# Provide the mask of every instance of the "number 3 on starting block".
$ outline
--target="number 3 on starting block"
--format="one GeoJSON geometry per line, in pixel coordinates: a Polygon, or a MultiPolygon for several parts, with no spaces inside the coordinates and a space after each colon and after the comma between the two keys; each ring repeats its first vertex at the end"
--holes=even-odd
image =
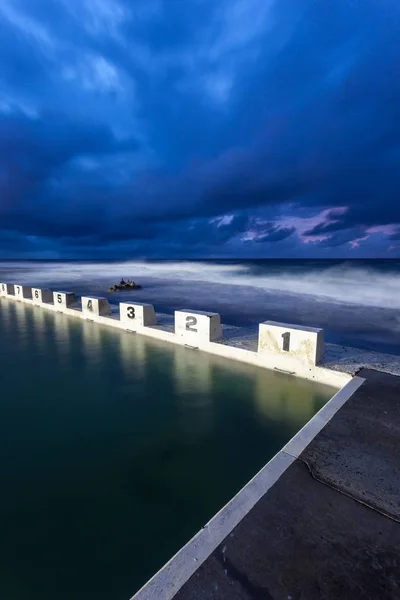
{"type": "Polygon", "coordinates": [[[207,342],[214,341],[222,337],[222,331],[220,319],[220,315],[218,313],[190,310],[183,311],[175,311],[175,334],[184,338],[188,343],[192,344],[199,341],[207,342]]]}
{"type": "Polygon", "coordinates": [[[120,303],[120,317],[121,323],[129,329],[136,330],[137,328],[156,325],[157,321],[156,314],[153,305],[144,303],[137,303],[133,304],[127,303],[120,303]]]}

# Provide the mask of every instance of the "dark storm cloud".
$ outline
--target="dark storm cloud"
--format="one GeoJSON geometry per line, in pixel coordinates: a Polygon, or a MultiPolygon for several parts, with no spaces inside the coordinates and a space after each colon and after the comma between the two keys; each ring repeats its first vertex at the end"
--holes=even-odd
{"type": "Polygon", "coordinates": [[[331,207],[325,221],[313,224],[302,235],[326,238],[315,244],[333,248],[359,239],[370,227],[400,223],[398,192],[400,181],[400,81],[397,70],[400,59],[400,8],[396,2],[313,0],[228,0],[166,3],[162,0],[143,0],[133,3],[123,0],[44,0],[40,4],[21,0],[3,0],[0,6],[0,229],[20,236],[22,252],[26,235],[35,238],[34,247],[56,244],[57,248],[104,247],[130,242],[135,250],[162,249],[170,242],[175,249],[199,248],[206,254],[220,247],[240,253],[240,248],[256,242],[297,247],[303,242],[290,220],[296,212],[304,218],[331,207]],[[260,225],[254,215],[264,216],[264,225],[260,225]]]}
{"type": "Polygon", "coordinates": [[[255,239],[256,242],[276,242],[284,240],[290,236],[296,231],[294,227],[289,228],[281,227],[282,228],[276,227],[271,227],[270,231],[267,232],[260,236],[257,236],[255,239]]]}

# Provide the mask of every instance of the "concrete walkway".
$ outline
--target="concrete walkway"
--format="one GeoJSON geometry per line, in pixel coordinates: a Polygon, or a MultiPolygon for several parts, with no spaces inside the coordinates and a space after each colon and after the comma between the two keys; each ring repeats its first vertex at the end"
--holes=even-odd
{"type": "Polygon", "coordinates": [[[400,377],[363,369],[358,375],[367,379],[311,443],[179,591],[173,600],[400,600],[400,377]]]}

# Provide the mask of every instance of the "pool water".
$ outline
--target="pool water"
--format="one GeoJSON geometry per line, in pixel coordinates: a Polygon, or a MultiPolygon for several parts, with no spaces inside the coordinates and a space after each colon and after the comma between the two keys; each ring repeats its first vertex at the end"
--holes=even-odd
{"type": "Polygon", "coordinates": [[[335,389],[213,356],[43,310],[2,298],[0,302],[0,480],[0,599],[5,600],[126,600],[221,508],[335,393],[335,389]]]}

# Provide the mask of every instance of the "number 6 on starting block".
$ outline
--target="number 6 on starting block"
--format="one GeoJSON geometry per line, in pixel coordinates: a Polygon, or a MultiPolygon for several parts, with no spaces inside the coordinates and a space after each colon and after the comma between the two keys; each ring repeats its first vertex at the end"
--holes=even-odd
{"type": "Polygon", "coordinates": [[[78,302],[76,298],[75,293],[62,291],[63,292],[53,292],[54,306],[60,311],[64,311],[68,308],[72,307],[72,306],[78,302]]]}
{"type": "Polygon", "coordinates": [[[34,304],[46,304],[53,303],[53,293],[51,290],[47,289],[36,288],[32,288],[32,300],[34,304]]]}
{"type": "Polygon", "coordinates": [[[220,315],[218,313],[190,310],[183,311],[175,311],[175,334],[184,338],[190,345],[199,341],[208,342],[222,338],[222,331],[220,319],[220,315]]]}
{"type": "Polygon", "coordinates": [[[284,359],[295,360],[313,367],[323,358],[324,350],[324,334],[323,329],[306,327],[286,324],[272,321],[267,321],[259,325],[258,352],[270,356],[272,361],[274,357],[279,357],[280,362],[284,359]]]}
{"type": "Polygon", "coordinates": [[[130,329],[134,330],[137,328],[156,325],[157,321],[156,314],[153,305],[144,303],[137,303],[133,304],[127,303],[120,303],[120,320],[123,325],[130,329]]]}
{"type": "Polygon", "coordinates": [[[83,315],[87,317],[94,316],[111,316],[112,312],[107,299],[103,297],[81,297],[83,315]]]}

